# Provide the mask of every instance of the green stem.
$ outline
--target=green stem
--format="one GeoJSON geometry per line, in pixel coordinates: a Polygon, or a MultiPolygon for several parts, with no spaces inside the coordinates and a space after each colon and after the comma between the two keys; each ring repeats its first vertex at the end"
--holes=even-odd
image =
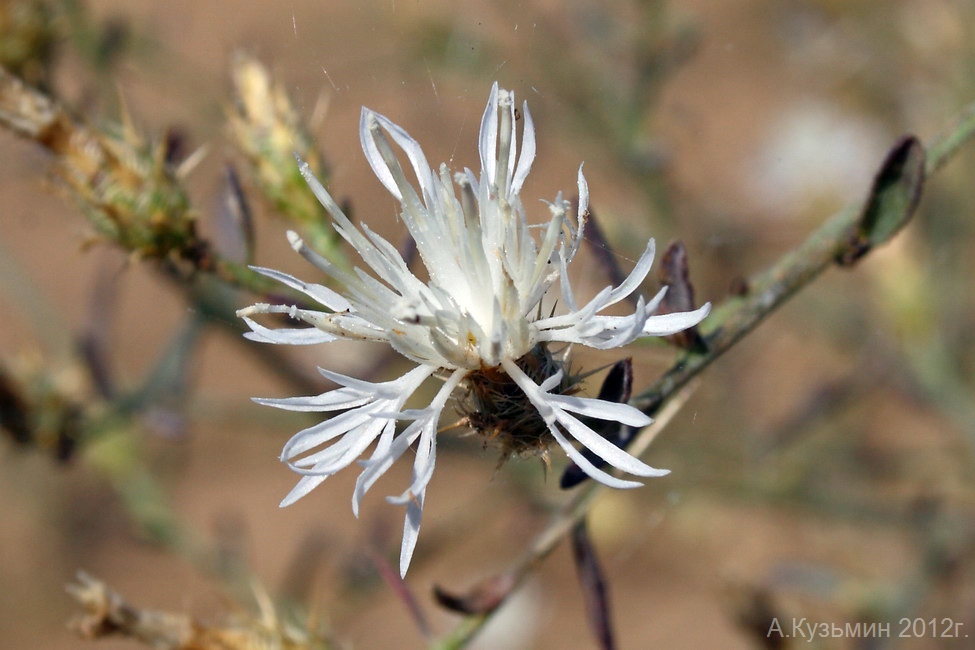
{"type": "Polygon", "coordinates": [[[938,171],[956,154],[958,150],[975,135],[975,102],[965,108],[949,129],[927,146],[928,151],[926,169],[927,174],[932,174],[938,171]]]}

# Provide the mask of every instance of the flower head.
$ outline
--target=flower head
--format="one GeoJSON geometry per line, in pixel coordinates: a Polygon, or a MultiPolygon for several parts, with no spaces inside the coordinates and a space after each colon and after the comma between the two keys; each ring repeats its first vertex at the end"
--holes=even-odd
{"type": "Polygon", "coordinates": [[[320,372],[341,387],[316,396],[256,401],[287,410],[339,413],[292,436],[281,456],[302,477],[281,505],[289,505],[358,458],[375,442],[352,496],[356,515],[363,495],[406,450],[416,444],[411,485],[400,495],[388,500],[408,506],[399,568],[405,574],[417,540],[425,491],[434,469],[437,429],[441,413],[452,398],[471,429],[498,440],[505,455],[544,452],[553,440],[592,478],[614,488],[636,487],[640,482],[617,478],[596,467],[575,447],[579,444],[612,466],[635,476],[650,477],[668,473],[647,465],[597,434],[584,420],[606,420],[634,426],[650,424],[650,418],[630,405],[577,396],[577,380],[568,374],[564,351],[572,343],[604,350],[624,346],[640,337],[669,335],[695,325],[708,314],[709,305],[690,312],[653,315],[664,295],[637,299],[634,312],[624,317],[601,314],[635,292],[649,272],[655,249],[651,239],[629,276],[617,287],[607,287],[583,305],[577,303],[566,272],[581,243],[588,210],[588,188],[580,166],[577,178],[578,209],[559,194],[548,206],[548,220],[540,226],[529,225],[519,194],[535,157],[535,128],[526,102],[521,108],[522,137],[518,143],[514,95],[493,85],[479,130],[480,175],[468,169],[452,175],[444,164],[432,170],[417,142],[389,119],[364,108],[360,119],[361,147],[378,179],[401,204],[401,217],[414,240],[429,280],[418,279],[395,247],[363,224],[356,228],[303,162],[300,167],[310,187],[331,215],[337,232],[358,252],[368,269],[342,270],[308,248],[295,233],[288,233],[293,248],[345,289],[342,293],[269,269],[255,269],[300,292],[324,307],[322,311],[282,305],[256,304],[239,312],[251,329],[248,338],[269,343],[304,344],[353,339],[386,343],[417,366],[398,379],[375,384],[324,370],[320,372]],[[431,376],[444,381],[426,408],[405,409],[406,400],[431,376]],[[313,327],[269,329],[252,320],[251,315],[280,312],[313,327]],[[400,148],[416,179],[410,182],[393,146],[400,148]],[[563,355],[550,350],[561,344],[563,355]]]}

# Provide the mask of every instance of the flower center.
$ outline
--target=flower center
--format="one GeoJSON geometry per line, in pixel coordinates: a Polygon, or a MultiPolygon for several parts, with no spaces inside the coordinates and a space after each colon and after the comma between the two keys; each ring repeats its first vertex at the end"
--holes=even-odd
{"type": "MultiPolygon", "coordinates": [[[[553,440],[547,425],[521,388],[499,367],[488,367],[470,372],[464,380],[467,392],[458,399],[458,409],[474,432],[484,437],[485,445],[492,443],[500,447],[502,454],[501,462],[511,457],[537,456],[544,454],[553,440]]],[[[539,344],[515,362],[535,383],[540,384],[563,368],[563,362],[555,358],[544,344],[539,344]]],[[[555,394],[574,394],[580,389],[568,374],[564,372],[562,382],[551,392],[555,394]]]]}

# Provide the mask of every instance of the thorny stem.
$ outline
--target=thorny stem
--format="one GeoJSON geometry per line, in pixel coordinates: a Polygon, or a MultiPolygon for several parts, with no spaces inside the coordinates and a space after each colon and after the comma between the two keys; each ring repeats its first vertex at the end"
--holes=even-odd
{"type": "MultiPolygon", "coordinates": [[[[695,385],[693,381],[710,363],[751,332],[767,316],[837,261],[852,245],[851,236],[862,223],[864,209],[857,205],[848,207],[827,221],[796,248],[788,252],[768,269],[751,279],[746,296],[729,299],[715,309],[702,325],[708,345],[706,353],[687,353],[653,385],[634,399],[632,403],[642,410],[655,415],[656,421],[641,433],[628,450],[638,457],[645,451],[655,436],[681,407],[695,385]]],[[[528,550],[508,571],[514,590],[530,573],[587,514],[595,498],[605,486],[589,480],[558,511],[546,529],[541,532],[528,550]]],[[[975,104],[971,104],[958,118],[951,128],[929,145],[924,160],[923,172],[931,174],[941,169],[961,147],[975,136],[975,104]]],[[[465,647],[501,607],[466,617],[449,633],[430,647],[435,650],[458,650],[465,647]]]]}
{"type": "Polygon", "coordinates": [[[954,124],[928,146],[928,153],[926,163],[926,174],[931,175],[938,171],[952,158],[959,148],[968,142],[975,134],[975,103],[970,103],[956,120],[954,124]]]}

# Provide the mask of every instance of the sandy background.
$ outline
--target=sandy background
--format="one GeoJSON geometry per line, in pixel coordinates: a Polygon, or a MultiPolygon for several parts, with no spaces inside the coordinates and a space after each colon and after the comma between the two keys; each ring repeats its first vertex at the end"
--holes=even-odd
{"type": "MultiPolygon", "coordinates": [[[[974,97],[971,2],[871,2],[672,1],[657,23],[669,45],[684,32],[692,50],[653,98],[634,145],[659,173],[645,179],[577,112],[574,92],[625,83],[629,69],[623,42],[641,30],[628,3],[544,2],[107,2],[89,3],[93,24],[124,21],[136,42],[112,78],[139,125],[154,133],[175,125],[209,154],[188,183],[205,232],[217,204],[224,164],[240,158],[224,137],[231,53],[242,47],[268,63],[308,116],[323,93],[330,105],[315,135],[332,167],[332,190],[352,199],[357,217],[395,238],[392,205],[361,156],[356,128],[362,104],[388,115],[422,143],[429,160],[474,167],[478,121],[492,80],[529,100],[538,131],[539,154],[524,193],[527,205],[573,189],[576,168],[583,160],[595,206],[625,269],[649,237],[686,242],[700,299],[721,300],[733,278],[756,272],[794,245],[837,208],[862,197],[888,145],[904,131],[929,139],[974,97]]],[[[972,322],[972,155],[968,152],[932,181],[917,223],[854,271],[830,271],[707,372],[701,387],[647,457],[674,472],[636,492],[606,494],[593,512],[592,528],[610,587],[619,648],[762,648],[738,622],[751,593],[766,592],[782,621],[887,621],[896,633],[899,617],[952,618],[975,632],[972,583],[972,322]]],[[[150,467],[178,514],[205,539],[233,546],[271,592],[294,585],[287,573],[309,538],[324,549],[319,565],[304,568],[312,604],[348,648],[420,648],[424,643],[400,601],[377,580],[365,548],[395,557],[403,512],[382,502],[408,480],[408,466],[397,467],[369,499],[358,523],[348,508],[355,473],[337,476],[294,507],[277,509],[295,477],[275,460],[282,444],[304,421],[251,405],[248,396],[289,394],[236,340],[214,330],[204,336],[195,361],[188,434],[175,439],[141,431],[150,467]]],[[[76,609],[62,588],[80,568],[98,576],[139,604],[215,620],[239,610],[219,582],[138,535],[112,486],[82,461],[61,467],[42,453],[16,448],[0,441],[0,646],[7,648],[85,648],[64,626],[76,609]]],[[[6,268],[0,292],[2,359],[37,359],[57,369],[65,357],[66,336],[90,323],[91,294],[99,272],[122,270],[112,336],[115,368],[122,383],[138,381],[186,318],[186,304],[148,270],[105,248],[82,249],[87,230],[77,211],[44,180],[49,160],[33,146],[0,132],[0,236],[6,268]]],[[[547,508],[565,498],[535,462],[511,463],[495,473],[496,454],[470,439],[446,443],[430,490],[418,552],[407,580],[439,633],[457,622],[431,601],[433,583],[460,590],[509,564],[545,522],[547,508]]],[[[560,649],[593,647],[570,555],[560,547],[476,647],[560,649]]],[[[66,98],[96,114],[112,115],[113,90],[103,90],[68,44],[57,77],[66,98]]],[[[312,271],[286,248],[283,223],[258,203],[258,263],[311,277],[312,271]]],[[[376,358],[368,347],[299,350],[299,362],[353,373],[376,358]]],[[[672,358],[666,351],[639,351],[637,386],[647,386],[672,358]]],[[[593,292],[606,283],[592,259],[581,261],[580,284],[593,292]]],[[[974,647],[964,640],[910,639],[895,647],[974,647]]],[[[837,639],[819,647],[868,647],[837,639]]],[[[131,642],[102,642],[104,649],[138,647],[131,642]]],[[[614,358],[595,355],[582,360],[594,366],[614,358]]]]}

